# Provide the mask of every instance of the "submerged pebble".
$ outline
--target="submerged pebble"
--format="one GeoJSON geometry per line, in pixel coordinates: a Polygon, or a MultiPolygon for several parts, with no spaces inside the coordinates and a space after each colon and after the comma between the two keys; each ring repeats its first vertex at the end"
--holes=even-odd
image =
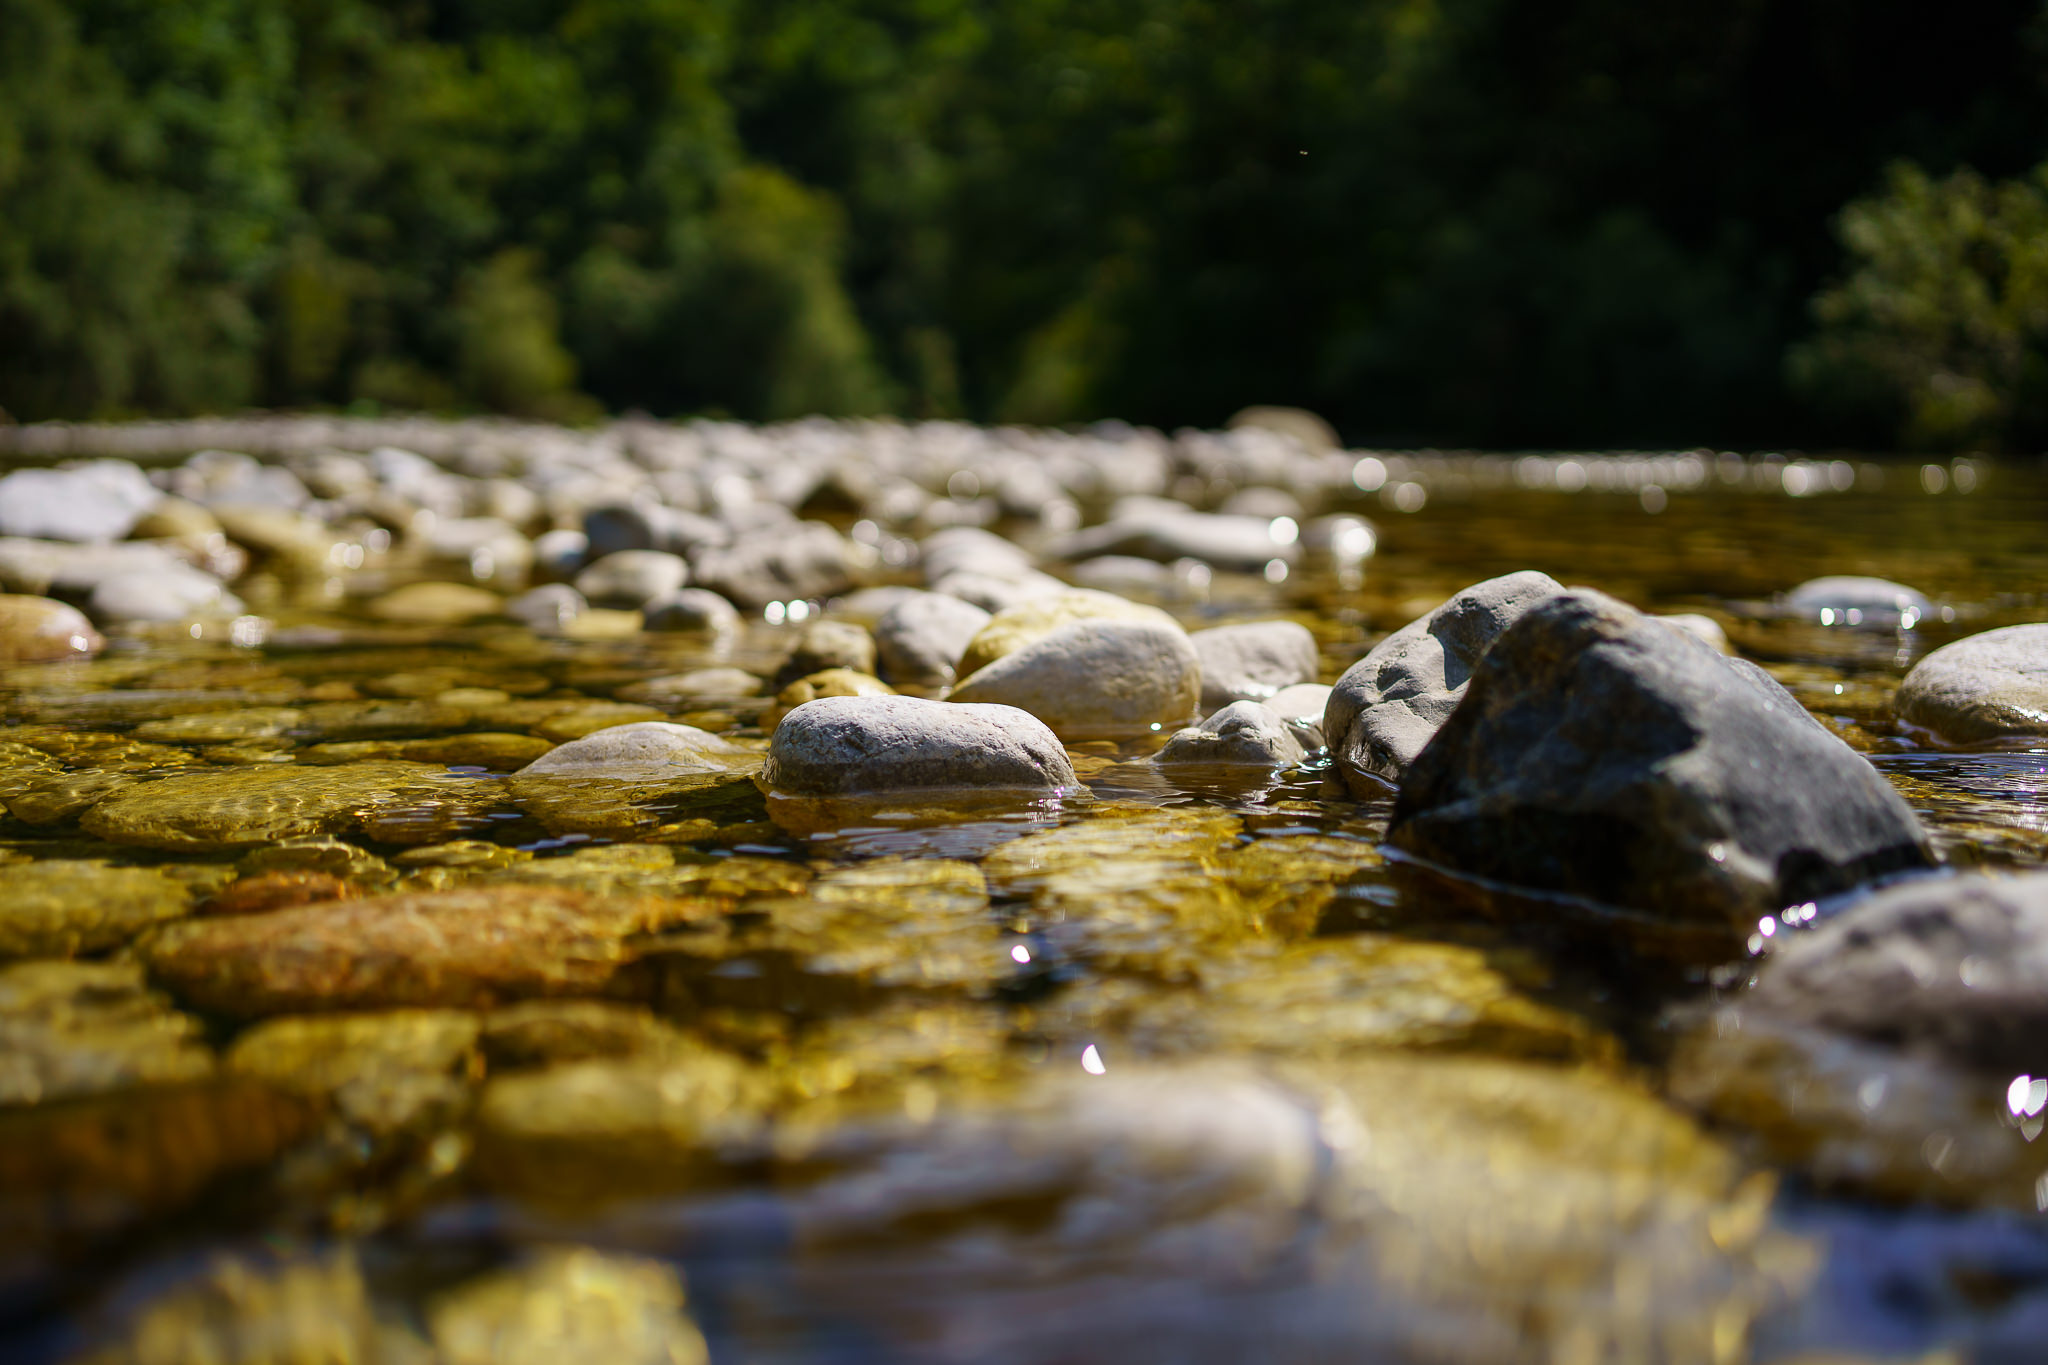
{"type": "Polygon", "coordinates": [[[143,949],[151,973],[180,999],[206,1011],[245,1018],[297,1011],[481,1005],[533,996],[603,994],[633,960],[629,939],[710,913],[704,902],[640,896],[594,896],[586,892],[532,885],[502,884],[305,905],[263,914],[192,920],[159,933],[143,949]]]}

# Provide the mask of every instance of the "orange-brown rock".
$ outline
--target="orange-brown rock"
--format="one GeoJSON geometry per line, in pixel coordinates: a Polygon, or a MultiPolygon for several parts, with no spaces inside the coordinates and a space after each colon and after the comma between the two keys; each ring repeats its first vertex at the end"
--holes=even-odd
{"type": "Polygon", "coordinates": [[[358,889],[353,883],[330,874],[314,871],[276,871],[240,878],[200,905],[198,913],[209,916],[232,916],[260,914],[301,905],[346,899],[357,894],[358,889]]]}
{"type": "Polygon", "coordinates": [[[303,905],[266,914],[213,917],[172,926],[153,938],[143,951],[154,977],[196,1008],[241,1017],[335,1009],[377,1009],[414,1006],[481,1006],[518,998],[604,994],[636,956],[635,937],[718,913],[725,901],[599,894],[541,885],[506,884],[477,886],[303,905]]]}
{"type": "Polygon", "coordinates": [[[75,608],[58,601],[30,595],[0,594],[0,664],[91,657],[105,642],[86,617],[75,608]]]}

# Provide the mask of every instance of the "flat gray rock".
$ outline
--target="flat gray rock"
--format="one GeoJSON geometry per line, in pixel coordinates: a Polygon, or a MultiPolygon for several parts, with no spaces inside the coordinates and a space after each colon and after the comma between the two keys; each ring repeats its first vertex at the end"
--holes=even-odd
{"type": "Polygon", "coordinates": [[[1130,511],[1098,526],[1075,532],[1058,543],[1055,553],[1063,559],[1086,559],[1109,554],[1136,556],[1164,562],[1190,558],[1226,570],[1257,572],[1276,559],[1288,564],[1299,560],[1298,528],[1291,521],[1192,511],[1180,506],[1161,503],[1130,511]]]}
{"type": "Polygon", "coordinates": [[[539,634],[547,635],[561,633],[590,608],[582,593],[566,583],[549,583],[513,597],[504,604],[503,611],[506,616],[527,626],[539,634]]]}
{"type": "Polygon", "coordinates": [[[1973,743],[2017,736],[2048,734],[2048,624],[2028,624],[2001,628],[1971,636],[1936,650],[1918,663],[1908,674],[1894,697],[1893,708],[1901,719],[1957,743],[1973,743]]]}
{"type": "Polygon", "coordinates": [[[1036,600],[1059,595],[1072,590],[1069,585],[1049,575],[1033,571],[1014,577],[999,577],[962,569],[931,581],[930,586],[933,592],[959,599],[993,614],[1036,600]]]}
{"type": "Polygon", "coordinates": [[[1342,675],[1334,686],[1324,715],[1323,732],[1347,786],[1360,800],[1385,791],[1373,778],[1397,781],[1459,704],[1472,670],[1500,633],[1532,606],[1563,592],[1562,585],[1540,572],[1523,571],[1478,583],[1454,595],[1438,608],[1388,637],[1342,675]]]}
{"type": "Polygon", "coordinates": [[[946,687],[956,682],[956,665],[969,643],[992,618],[989,611],[945,594],[923,593],[902,598],[882,613],[873,630],[882,678],[895,686],[946,687]]]}
{"type": "Polygon", "coordinates": [[[1155,757],[1159,764],[1212,763],[1275,767],[1299,761],[1305,753],[1302,745],[1281,715],[1262,703],[1248,700],[1233,702],[1191,727],[1177,731],[1155,757]]]}
{"type": "Polygon", "coordinates": [[[763,690],[763,680],[735,667],[713,667],[647,679],[619,689],[616,695],[619,700],[677,710],[694,706],[703,707],[758,698],[763,690]]]}
{"type": "Polygon", "coordinates": [[[1210,711],[1240,700],[1264,701],[1290,685],[1315,682],[1319,657],[1313,634],[1305,627],[1293,621],[1269,621],[1218,627],[1193,633],[1189,636],[1202,667],[1201,707],[1210,711]]]}
{"type": "Polygon", "coordinates": [[[797,706],[782,719],[771,740],[762,780],[775,791],[804,796],[841,796],[909,790],[990,789],[1058,790],[1078,783],[1061,743],[1046,725],[1021,709],[999,705],[967,705],[899,696],[822,698],[797,706]]]}
{"type": "Polygon", "coordinates": [[[103,459],[59,469],[21,469],[0,478],[0,536],[29,537],[68,542],[99,543],[122,540],[140,518],[163,495],[132,462],[103,459]]]}
{"type": "Polygon", "coordinates": [[[849,587],[856,558],[855,548],[828,523],[783,521],[776,524],[744,528],[730,546],[708,546],[691,550],[690,561],[695,581],[747,610],[760,610],[770,602],[824,598],[849,587]]]}
{"type": "Polygon", "coordinates": [[[609,504],[591,509],[584,514],[583,527],[591,556],[599,558],[626,550],[650,550],[686,556],[702,547],[730,544],[732,537],[731,529],[711,518],[654,503],[609,504]]]}
{"type": "Polygon", "coordinates": [[[2041,1064],[2040,1038],[2048,1031],[2048,872],[2008,877],[1973,875],[1915,880],[1886,889],[1809,930],[1785,934],[1760,973],[1752,1004],[1782,1017],[1892,1045],[1929,1047],[1958,1062],[1982,1068],[2025,1068],[2041,1064]]]}
{"type": "Polygon", "coordinates": [[[1889,629],[1919,621],[1933,610],[1932,602],[1917,590],[1896,582],[1868,576],[1832,575],[1810,580],[1793,589],[1785,598],[1785,606],[1792,614],[1824,624],[1889,629]]]}
{"type": "Polygon", "coordinates": [[[921,566],[928,586],[934,586],[941,580],[955,574],[969,573],[1005,581],[1021,581],[1036,574],[1031,557],[1026,551],[989,531],[963,525],[935,532],[920,544],[921,566]]]}
{"type": "Polygon", "coordinates": [[[647,630],[685,632],[723,636],[737,632],[742,622],[737,609],[718,594],[707,589],[686,587],[649,601],[643,608],[644,625],[647,630]]]}
{"type": "Polygon", "coordinates": [[[865,628],[852,622],[837,620],[813,621],[803,628],[792,651],[775,674],[774,681],[778,687],[826,670],[841,668],[873,677],[876,667],[876,642],[865,628]]]}
{"type": "Polygon", "coordinates": [[[1327,685],[1312,683],[1303,683],[1286,688],[1263,703],[1280,716],[1306,751],[1325,748],[1327,741],[1323,729],[1323,720],[1333,688],[1327,685]]]}
{"type": "Polygon", "coordinates": [[[1752,664],[1729,658],[1601,593],[1576,589],[1530,606],[1479,661],[1461,704],[1402,778],[1388,837],[1398,846],[1445,867],[1505,883],[1649,912],[1672,924],[1725,924],[1738,932],[1786,906],[1842,891],[1885,874],[1933,865],[1928,839],[1909,807],[1874,768],[1805,712],[1791,695],[1752,664]]]}
{"type": "Polygon", "coordinates": [[[555,529],[544,532],[533,541],[533,562],[531,573],[536,580],[544,582],[569,581],[590,558],[588,538],[583,532],[571,529],[555,529]]]}
{"type": "Polygon", "coordinates": [[[514,777],[611,778],[640,781],[697,775],[748,771],[757,757],[753,752],[695,727],[662,722],[641,722],[601,729],[550,751],[517,771],[514,777]]]}
{"type": "Polygon", "coordinates": [[[690,576],[688,562],[675,554],[651,550],[624,550],[599,558],[576,576],[574,586],[591,604],[606,608],[638,609],[685,586],[690,576]]]}
{"type": "Polygon", "coordinates": [[[151,572],[125,572],[106,577],[93,588],[87,603],[88,613],[102,625],[163,623],[232,618],[243,613],[243,603],[214,577],[192,568],[177,566],[151,572]]]}
{"type": "Polygon", "coordinates": [[[977,670],[954,689],[952,700],[964,703],[993,703],[1020,707],[1048,724],[1065,739],[1130,737],[1184,725],[1193,717],[1200,692],[1200,663],[1186,635],[1177,626],[1145,620],[1096,619],[1063,626],[977,670]]]}

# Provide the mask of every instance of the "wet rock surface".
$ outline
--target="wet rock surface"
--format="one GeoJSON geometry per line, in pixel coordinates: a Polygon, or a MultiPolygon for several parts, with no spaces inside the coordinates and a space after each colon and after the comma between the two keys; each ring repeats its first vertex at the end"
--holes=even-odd
{"type": "Polygon", "coordinates": [[[627,940],[704,915],[704,904],[642,896],[600,897],[569,889],[506,885],[322,903],[257,915],[199,919],[157,934],[143,950],[151,972],[180,998],[209,1011],[244,1017],[290,1011],[482,1004],[531,996],[603,994],[634,956],[627,940]]]}
{"type": "Polygon", "coordinates": [[[1985,632],[1943,647],[1919,662],[1900,685],[1894,703],[1900,718],[1952,742],[1969,743],[2048,734],[2048,625],[2021,625],[1985,632]]]}
{"type": "Polygon", "coordinates": [[[1314,638],[1307,628],[1293,622],[1259,622],[1195,632],[1190,638],[1202,667],[1201,707],[1214,710],[1239,701],[1266,701],[1289,686],[1315,683],[1318,661],[1314,638]]]}
{"type": "Polygon", "coordinates": [[[1526,570],[1465,588],[1432,612],[1390,635],[1337,680],[1327,705],[1322,729],[1346,783],[1361,799],[1374,792],[1373,778],[1397,782],[1459,705],[1474,668],[1503,631],[1531,607],[1562,591],[1561,585],[1544,574],[1526,570]]]}
{"type": "Polygon", "coordinates": [[[89,620],[74,607],[44,598],[14,594],[0,594],[0,664],[84,658],[96,653],[104,642],[89,620]]]}
{"type": "Polygon", "coordinates": [[[1712,1115],[1740,1120],[1759,1148],[1830,1186],[1942,1204],[1995,1203],[2033,1210],[2048,1156],[2037,1150],[2048,1086],[2031,1076],[2048,989],[2042,942],[2048,937],[2048,879],[2037,873],[2013,878],[1974,876],[1922,879],[1887,889],[1806,930],[1798,913],[1786,917],[1751,990],[1684,1015],[1685,1030],[1673,1063],[1673,1092],[1712,1115]]]}
{"type": "Polygon", "coordinates": [[[324,833],[350,827],[362,814],[403,802],[411,792],[425,792],[439,770],[429,765],[372,761],[318,769],[290,767],[173,776],[125,787],[93,805],[80,819],[87,831],[112,843],[178,851],[253,847],[289,837],[324,833]]]}
{"type": "Polygon", "coordinates": [[[1389,832],[1396,844],[1438,864],[1507,884],[1578,896],[1668,919],[1742,927],[1793,903],[1844,891],[1876,877],[1933,864],[1926,834],[1905,803],[1870,765],[1814,720],[1759,668],[1723,656],[1602,594],[1580,589],[1534,603],[1498,636],[1476,665],[1465,698],[1403,776],[1389,832]]]}
{"type": "Polygon", "coordinates": [[[1075,774],[1057,738],[1043,723],[1016,707],[931,701],[905,697],[819,698],[791,711],[777,727],[769,748],[762,780],[772,788],[798,795],[837,796],[872,792],[996,788],[1051,791],[1076,785],[1075,774]]]}
{"type": "MultiPolygon", "coordinates": [[[[2048,1081],[2037,1077],[2033,877],[2048,866],[2047,766],[2026,726],[1968,739],[1906,716],[1900,678],[1941,645],[2035,621],[2048,475],[1979,460],[1932,505],[1926,476],[1865,488],[1863,466],[1699,453],[1501,456],[1336,450],[1299,422],[1208,432],[984,430],[953,423],[625,421],[572,430],[496,422],[266,417],[196,425],[0,429],[0,448],[49,440],[38,461],[134,453],[151,498],[119,541],[0,536],[0,588],[79,606],[115,582],[199,575],[241,601],[237,615],[110,624],[108,647],[0,659],[0,1353],[48,1365],[82,1359],[1093,1361],[1754,1362],[1842,1358],[2029,1358],[2048,1252],[2036,1233],[2048,1081]],[[1625,835],[1487,838],[1632,885],[1693,876],[1699,813],[1736,805],[1795,835],[1815,784],[1851,816],[1868,781],[1899,793],[1945,858],[1971,871],[1731,913],[1679,895],[1620,911],[1432,869],[1387,840],[1404,764],[1413,780],[1497,667],[1551,739],[1598,733],[1587,772],[1638,770],[1652,799],[1618,802],[1625,835]],[[1078,626],[1175,637],[1136,678],[1178,709],[1113,733],[1058,724],[937,699],[1078,626]],[[1559,581],[1596,584],[1711,664],[1585,687],[1487,653],[1559,581]],[[1669,687],[1710,675],[1831,740],[1715,724],[1668,762],[1636,753],[1669,687]],[[923,707],[904,728],[852,727],[798,784],[757,783],[781,725],[832,707],[923,707]],[[570,584],[617,551],[677,556],[692,584],[642,606],[590,605],[570,584]],[[1840,569],[1921,590],[1894,618],[1842,585],[1792,611],[1784,586],[1840,569]],[[1374,696],[1315,683],[1371,655],[1374,696]],[[1408,756],[1374,767],[1369,716],[1408,756]],[[1234,668],[1245,696],[1200,704],[1234,668]],[[1774,692],[1719,650],[1763,664],[1774,692]]],[[[1070,725],[1127,679],[1108,658],[1049,675],[1033,704],[1070,725]]]]}
{"type": "Polygon", "coordinates": [[[970,603],[943,594],[931,593],[908,597],[882,613],[873,628],[882,674],[895,685],[949,686],[957,680],[960,658],[992,619],[990,613],[970,603]]]}
{"type": "Polygon", "coordinates": [[[1194,726],[1175,732],[1157,756],[1159,763],[1214,763],[1274,766],[1294,762],[1303,756],[1304,748],[1281,714],[1255,701],[1240,701],[1231,703],[1194,726]]]}
{"type": "Polygon", "coordinates": [[[1041,719],[1065,739],[1127,738],[1181,724],[1192,717],[1200,690],[1200,663],[1184,631],[1148,621],[1092,620],[1062,626],[967,676],[951,693],[953,702],[988,703],[1018,707],[1041,719]]]}

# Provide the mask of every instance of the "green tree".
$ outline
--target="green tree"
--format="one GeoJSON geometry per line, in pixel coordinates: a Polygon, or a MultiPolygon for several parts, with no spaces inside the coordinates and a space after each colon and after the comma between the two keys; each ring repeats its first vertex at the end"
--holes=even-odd
{"type": "Polygon", "coordinates": [[[1915,448],[1942,449],[2040,443],[2048,436],[2048,164],[2021,178],[1992,183],[1967,168],[1937,180],[1913,164],[1894,165],[1884,193],[1852,202],[1840,215],[1838,230],[1852,266],[1848,275],[1814,299],[1818,334],[1792,352],[1790,367],[1796,383],[1817,401],[1915,448]]]}

